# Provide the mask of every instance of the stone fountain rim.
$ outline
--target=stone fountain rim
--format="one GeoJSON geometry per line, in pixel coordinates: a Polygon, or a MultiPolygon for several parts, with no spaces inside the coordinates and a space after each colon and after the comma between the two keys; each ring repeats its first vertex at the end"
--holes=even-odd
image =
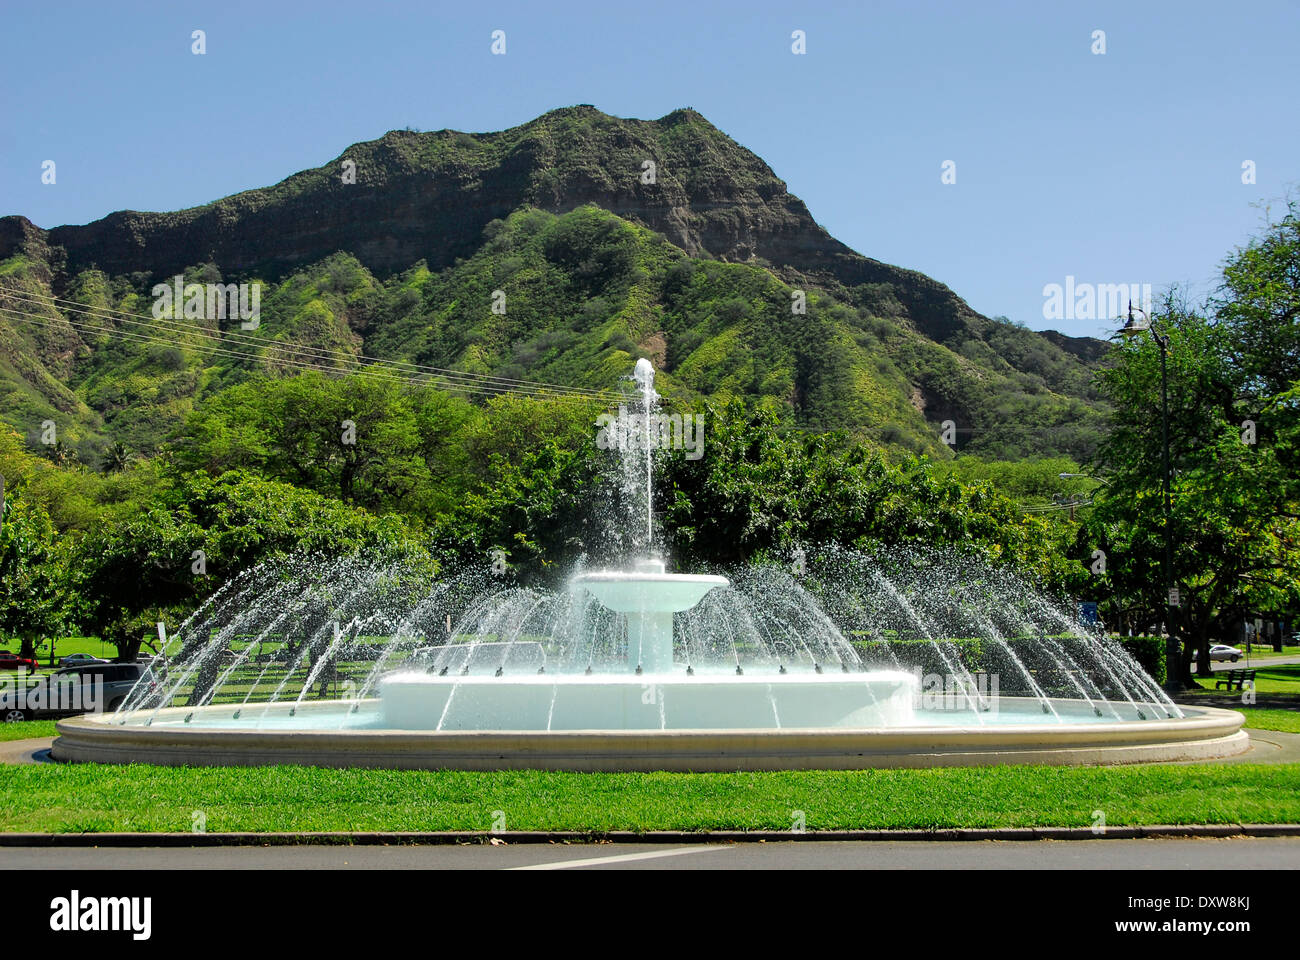
{"type": "MultiPolygon", "coordinates": [[[[117,724],[110,715],[91,715],[58,721],[52,755],[57,761],[235,766],[272,764],[409,769],[627,771],[718,771],[956,766],[1029,763],[1055,765],[1076,765],[1209,760],[1235,755],[1250,748],[1242,714],[1236,711],[1197,706],[1182,718],[1080,724],[846,729],[734,730],[421,731],[403,730],[249,730],[117,724]]],[[[192,711],[230,711],[224,706],[166,708],[158,714],[183,715],[192,711]]],[[[303,714],[332,709],[339,701],[318,701],[297,707],[303,714]]],[[[1038,699],[1005,697],[1000,700],[1038,704],[1038,699]]],[[[1058,699],[1053,703],[1086,705],[1085,701],[1058,699]]]]}

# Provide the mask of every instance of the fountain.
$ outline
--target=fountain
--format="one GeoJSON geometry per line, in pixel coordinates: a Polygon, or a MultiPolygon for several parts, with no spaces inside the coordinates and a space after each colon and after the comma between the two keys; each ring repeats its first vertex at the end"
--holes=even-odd
{"type": "Polygon", "coordinates": [[[755,564],[722,574],[669,573],[655,541],[652,470],[662,428],[652,365],[642,358],[633,373],[638,413],[612,424],[620,504],[608,538],[624,545],[625,561],[615,569],[579,569],[555,592],[509,585],[473,566],[442,577],[400,561],[351,557],[270,563],[234,579],[181,626],[154,672],[113,714],[61,720],[53,755],[68,760],[230,764],[284,763],[462,769],[693,770],[832,768],[988,763],[1096,763],[1204,759],[1247,750],[1240,713],[1176,706],[1118,644],[1083,630],[1070,614],[1006,570],[974,564],[968,557],[909,551],[870,555],[831,546],[815,548],[804,573],[755,564]]]}

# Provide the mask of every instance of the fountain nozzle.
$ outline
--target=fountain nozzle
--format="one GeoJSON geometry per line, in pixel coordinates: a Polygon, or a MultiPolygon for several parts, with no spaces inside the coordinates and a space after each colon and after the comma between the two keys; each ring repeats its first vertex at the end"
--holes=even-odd
{"type": "Polygon", "coordinates": [[[495,672],[494,676],[499,677],[503,676],[504,670],[503,666],[498,666],[495,672]]]}
{"type": "Polygon", "coordinates": [[[736,669],[736,675],[740,676],[743,675],[743,670],[740,664],[738,662],[736,669]]]}
{"type": "Polygon", "coordinates": [[[822,668],[820,664],[814,664],[814,669],[817,674],[822,674],[823,672],[822,668]]]}
{"type": "Polygon", "coordinates": [[[688,665],[686,671],[688,676],[694,676],[694,671],[692,666],[688,665]]]}
{"type": "Polygon", "coordinates": [[[643,675],[643,667],[639,663],[635,669],[635,675],[643,675]]]}

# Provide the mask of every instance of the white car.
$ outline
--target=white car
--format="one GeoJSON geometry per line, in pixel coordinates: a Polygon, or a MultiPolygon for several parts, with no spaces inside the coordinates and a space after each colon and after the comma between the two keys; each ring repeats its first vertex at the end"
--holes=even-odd
{"type": "MultiPolygon", "coordinates": [[[[1210,647],[1209,658],[1212,661],[1227,661],[1236,662],[1244,655],[1240,649],[1224,644],[1215,644],[1210,647]]],[[[1198,651],[1194,649],[1191,654],[1193,661],[1197,659],[1198,651]]]]}

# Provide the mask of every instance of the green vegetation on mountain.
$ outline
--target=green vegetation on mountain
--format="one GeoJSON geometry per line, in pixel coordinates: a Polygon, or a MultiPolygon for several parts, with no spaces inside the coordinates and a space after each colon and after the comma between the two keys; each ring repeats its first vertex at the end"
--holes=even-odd
{"type": "Polygon", "coordinates": [[[860,256],[829,236],[764,162],[689,109],[650,122],[609,117],[590,107],[570,107],[498,134],[395,131],[277,184],[171,214],[120,212],[88,225],[41,230],[19,216],[0,218],[0,417],[35,441],[45,420],[54,420],[69,455],[99,465],[115,441],[131,452],[151,454],[203,399],[241,381],[301,372],[277,344],[316,350],[326,368],[366,356],[573,387],[610,389],[638,355],[655,358],[666,394],[685,404],[741,398],[754,405],[784,408],[804,430],[840,429],[889,451],[951,456],[939,434],[951,419],[958,450],[1001,459],[1043,455],[1088,456],[1098,441],[1104,409],[1091,383],[1096,345],[979,316],[947,288],[920,274],[860,256]],[[237,319],[203,321],[208,335],[166,333],[164,343],[147,342],[148,329],[119,323],[117,313],[151,317],[153,285],[179,274],[189,283],[262,283],[260,341],[234,340],[237,319]],[[355,183],[343,183],[344,160],[355,165],[355,183]],[[643,182],[646,161],[655,163],[653,182],[643,182]]]}

